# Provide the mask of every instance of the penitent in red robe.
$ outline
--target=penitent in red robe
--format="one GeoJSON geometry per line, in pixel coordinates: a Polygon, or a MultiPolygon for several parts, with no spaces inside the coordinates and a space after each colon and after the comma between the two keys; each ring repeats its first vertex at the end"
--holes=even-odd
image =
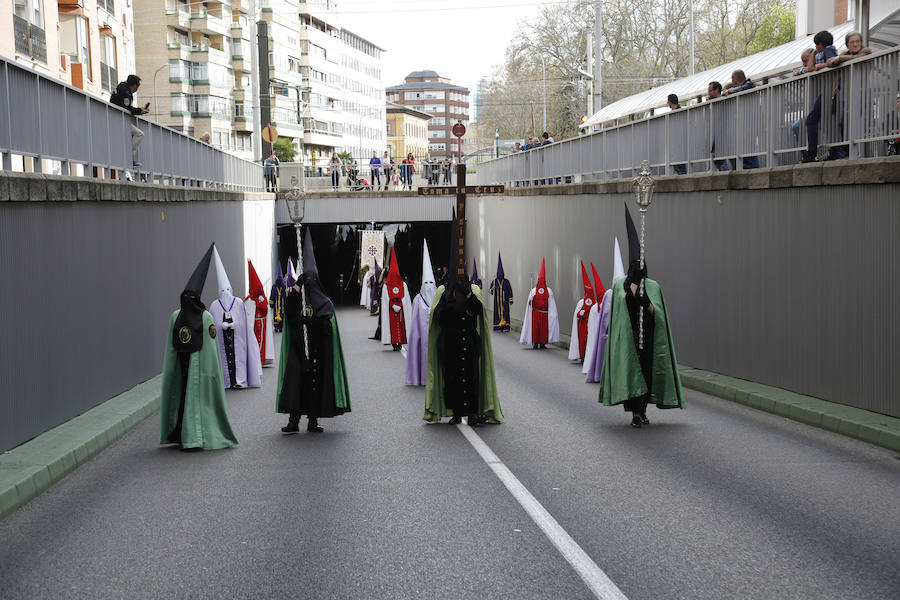
{"type": "Polygon", "coordinates": [[[255,313],[253,323],[253,330],[258,342],[260,350],[260,356],[261,364],[265,364],[266,360],[266,352],[267,334],[266,321],[269,307],[267,299],[264,292],[264,288],[253,266],[251,261],[248,260],[249,286],[249,294],[245,300],[245,305],[251,300],[255,306],[255,313]]]}
{"type": "Polygon", "coordinates": [[[388,306],[381,309],[387,311],[390,334],[390,344],[407,345],[406,311],[404,309],[405,285],[399,271],[395,252],[392,248],[390,268],[384,285],[388,300],[388,306]],[[399,311],[394,309],[399,306],[399,311]]]}
{"type": "Polygon", "coordinates": [[[532,302],[532,343],[549,343],[549,292],[546,284],[545,261],[542,257],[542,262],[536,285],[535,292],[532,302]]]}
{"type": "Polygon", "coordinates": [[[584,292],[582,303],[577,315],[577,319],[579,350],[579,358],[583,358],[585,354],[588,332],[588,323],[591,309],[596,302],[595,290],[589,278],[586,269],[581,261],[581,267],[584,292]]]}

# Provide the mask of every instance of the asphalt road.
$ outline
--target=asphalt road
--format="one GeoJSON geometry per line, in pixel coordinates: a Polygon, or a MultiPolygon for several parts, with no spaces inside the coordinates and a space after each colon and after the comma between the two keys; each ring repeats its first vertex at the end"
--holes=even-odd
{"type": "MultiPolygon", "coordinates": [[[[455,426],[423,424],[424,389],[403,386],[404,357],[369,339],[376,323],[361,310],[341,309],[339,319],[351,383],[353,413],[322,422],[326,433],[283,436],[278,429],[287,419],[274,413],[274,369],[265,369],[263,389],[227,392],[230,418],[240,444],[231,450],[187,452],[157,446],[159,419],[152,416],[104,452],[0,523],[0,599],[58,598],[575,599],[596,597],[455,426]]],[[[687,390],[687,411],[647,411],[653,424],[634,431],[624,411],[596,404],[597,386],[587,384],[562,350],[535,351],[518,345],[515,334],[493,335],[498,386],[506,422],[474,431],[629,599],[884,599],[900,597],[900,458],[887,450],[687,390]]]]}

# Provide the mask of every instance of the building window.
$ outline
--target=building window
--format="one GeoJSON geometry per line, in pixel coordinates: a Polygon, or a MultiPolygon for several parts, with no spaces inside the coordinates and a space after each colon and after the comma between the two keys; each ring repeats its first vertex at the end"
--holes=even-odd
{"type": "Polygon", "coordinates": [[[98,8],[102,8],[111,15],[115,16],[115,0],[97,0],[97,4],[98,8]]]}
{"type": "Polygon", "coordinates": [[[115,89],[118,80],[117,75],[116,42],[115,38],[109,35],[100,34],[100,55],[101,85],[103,90],[111,92],[115,89]]]}
{"type": "Polygon", "coordinates": [[[68,55],[72,63],[78,63],[82,65],[84,78],[92,81],[89,31],[88,22],[83,16],[61,14],[59,18],[59,32],[60,54],[68,55]]]}

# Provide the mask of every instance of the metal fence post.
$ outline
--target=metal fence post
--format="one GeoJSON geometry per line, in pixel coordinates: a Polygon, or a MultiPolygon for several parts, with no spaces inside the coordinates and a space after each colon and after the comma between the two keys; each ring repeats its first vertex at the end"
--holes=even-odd
{"type": "Polygon", "coordinates": [[[854,127],[856,119],[863,114],[858,109],[856,99],[857,96],[854,81],[855,66],[852,62],[849,66],[848,77],[848,81],[845,92],[848,97],[846,104],[847,108],[847,130],[846,137],[848,144],[848,158],[855,159],[860,156],[859,147],[855,142],[854,137],[857,127],[854,127]]]}

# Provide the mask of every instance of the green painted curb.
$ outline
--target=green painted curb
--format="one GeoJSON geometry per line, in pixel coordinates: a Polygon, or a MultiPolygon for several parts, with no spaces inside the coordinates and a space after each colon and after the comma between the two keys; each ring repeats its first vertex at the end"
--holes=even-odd
{"type": "Polygon", "coordinates": [[[886,448],[900,453],[900,419],[854,407],[840,404],[741,379],[679,365],[679,371],[683,385],[695,390],[739,403],[886,448]]]}
{"type": "Polygon", "coordinates": [[[161,385],[161,376],[157,376],[52,429],[0,456],[0,520],[4,517],[37,496],[76,468],[90,459],[158,409],[161,385]]]}

